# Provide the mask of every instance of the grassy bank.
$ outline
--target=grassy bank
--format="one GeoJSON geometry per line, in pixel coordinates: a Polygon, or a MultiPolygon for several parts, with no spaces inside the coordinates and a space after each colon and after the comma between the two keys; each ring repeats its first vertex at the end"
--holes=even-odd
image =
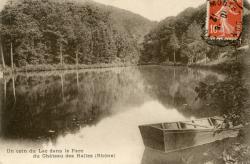
{"type": "Polygon", "coordinates": [[[187,66],[193,68],[212,69],[224,71],[230,71],[234,66],[239,65],[239,62],[235,60],[230,60],[232,61],[227,61],[222,63],[214,64],[194,64],[188,65],[182,64],[176,63],[178,64],[165,64],[167,63],[159,64],[154,63],[134,64],[102,64],[82,65],[84,64],[76,65],[59,65],[61,64],[55,65],[30,65],[23,67],[14,67],[13,71],[10,66],[5,68],[6,69],[0,68],[0,72],[1,72],[5,75],[9,75],[15,73],[40,72],[59,71],[74,70],[91,69],[95,69],[119,67],[141,66],[155,65],[166,66],[166,67],[171,66],[177,66],[175,67],[183,66],[187,66]]]}
{"type": "Polygon", "coordinates": [[[63,65],[59,64],[55,65],[28,65],[24,67],[14,67],[13,71],[10,67],[6,67],[5,69],[2,69],[2,72],[6,75],[14,73],[21,72],[40,72],[49,71],[72,70],[89,69],[104,68],[121,67],[136,66],[136,64],[132,64],[123,63],[119,64],[98,64],[86,65],[82,64],[76,65],[63,65]]]}
{"type": "Polygon", "coordinates": [[[192,68],[196,68],[209,69],[216,70],[224,72],[231,72],[233,70],[238,69],[241,65],[240,60],[236,59],[228,59],[230,60],[226,60],[226,61],[214,64],[215,63],[211,64],[212,63],[204,64],[199,64],[201,63],[195,64],[193,64],[187,65],[192,68]]]}
{"type": "Polygon", "coordinates": [[[240,58],[246,53],[239,53],[238,58],[232,57],[225,57],[217,59],[212,61],[204,62],[199,62],[191,64],[175,63],[171,62],[159,63],[152,63],[154,62],[146,63],[132,64],[128,63],[124,63],[98,64],[92,64],[88,65],[84,64],[75,65],[63,64],[64,65],[59,64],[33,65],[29,65],[22,67],[14,67],[13,71],[10,67],[6,67],[4,70],[3,67],[0,67],[0,71],[4,74],[6,75],[14,73],[23,72],[35,72],[56,71],[72,70],[91,69],[104,68],[121,67],[138,66],[138,65],[142,66],[147,65],[151,65],[172,66],[187,66],[193,68],[211,69],[218,70],[224,72],[231,72],[232,69],[236,69],[241,66],[240,61],[241,63],[240,58]]]}
{"type": "Polygon", "coordinates": [[[159,63],[142,63],[139,65],[153,65],[170,66],[174,66],[178,67],[179,66],[183,67],[184,66],[192,68],[204,69],[208,69],[213,70],[224,72],[229,72],[240,66],[240,58],[235,59],[237,58],[227,57],[229,58],[218,59],[211,61],[204,63],[206,62],[199,62],[191,64],[176,63],[171,62],[159,63]]]}
{"type": "Polygon", "coordinates": [[[242,65],[242,58],[249,53],[246,52],[248,51],[243,50],[245,51],[238,51],[233,53],[235,54],[231,54],[229,55],[224,57],[220,57],[217,59],[207,62],[208,63],[202,62],[198,62],[193,64],[187,65],[190,67],[203,68],[208,69],[212,69],[224,72],[233,72],[233,71],[241,69],[242,65]]]}

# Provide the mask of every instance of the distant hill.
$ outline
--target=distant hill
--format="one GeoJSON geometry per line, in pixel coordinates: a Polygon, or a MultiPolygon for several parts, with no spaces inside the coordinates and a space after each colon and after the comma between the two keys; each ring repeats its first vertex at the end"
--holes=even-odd
{"type": "MultiPolygon", "coordinates": [[[[189,63],[190,64],[194,63],[199,62],[206,59],[210,61],[217,60],[220,56],[222,54],[226,52],[231,53],[233,52],[233,47],[228,46],[224,47],[212,46],[207,44],[201,37],[205,30],[206,10],[206,3],[196,8],[188,8],[175,17],[169,17],[160,22],[145,38],[143,45],[143,50],[142,54],[141,63],[172,63],[175,61],[179,63],[185,64],[189,63]]],[[[243,44],[247,44],[250,37],[249,32],[249,4],[246,0],[244,3],[245,8],[244,10],[245,16],[244,14],[243,35],[242,33],[243,44]]]]}
{"type": "Polygon", "coordinates": [[[128,11],[104,5],[90,1],[78,2],[51,0],[16,0],[12,4],[8,3],[1,12],[2,22],[0,22],[1,34],[1,40],[6,63],[10,66],[11,42],[13,46],[14,62],[16,66],[22,66],[30,64],[58,64],[60,63],[73,64],[77,63],[82,64],[117,63],[138,63],[140,56],[140,45],[143,41],[144,37],[156,23],[141,16],[128,11]]]}

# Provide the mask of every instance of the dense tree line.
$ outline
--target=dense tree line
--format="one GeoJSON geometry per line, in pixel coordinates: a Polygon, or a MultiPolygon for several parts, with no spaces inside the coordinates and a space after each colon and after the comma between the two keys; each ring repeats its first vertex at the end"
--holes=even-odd
{"type": "Polygon", "coordinates": [[[140,16],[127,11],[108,6],[103,5],[89,1],[83,2],[75,2],[51,0],[18,0],[8,3],[0,13],[1,21],[0,25],[1,31],[1,49],[6,64],[10,66],[12,57],[16,66],[20,66],[40,64],[88,64],[111,63],[137,63],[140,57],[139,44],[138,44],[153,25],[154,23],[140,16]]]}
{"type": "MultiPolygon", "coordinates": [[[[219,58],[222,53],[229,52],[233,55],[234,48],[228,46],[223,48],[207,44],[201,37],[205,30],[206,10],[206,5],[202,5],[197,8],[188,8],[175,17],[169,17],[158,23],[152,22],[136,14],[120,9],[103,5],[90,1],[76,2],[53,0],[11,0],[0,13],[0,45],[1,63],[11,66],[12,61],[16,67],[21,66],[43,64],[75,64],[126,63],[134,64],[141,63],[175,63],[190,64],[200,62],[215,60],[219,58]]],[[[242,37],[244,43],[247,43],[249,39],[249,11],[248,9],[244,16],[243,32],[242,37]]],[[[250,4],[245,1],[244,6],[249,9],[250,4]]]]}
{"type": "MultiPolygon", "coordinates": [[[[169,61],[173,63],[178,62],[184,64],[190,64],[198,62],[198,61],[213,60],[217,59],[222,53],[226,52],[230,52],[234,51],[234,46],[229,46],[221,47],[213,45],[209,45],[202,37],[205,31],[206,11],[206,6],[205,4],[195,8],[188,8],[175,17],[169,17],[160,22],[150,33],[146,35],[143,45],[143,54],[141,60],[142,63],[169,63],[169,61]]],[[[243,23],[243,29],[242,40],[245,44],[249,38],[249,20],[250,16],[248,11],[249,11],[249,4],[246,0],[244,3],[245,9],[245,13],[243,23]]]]}

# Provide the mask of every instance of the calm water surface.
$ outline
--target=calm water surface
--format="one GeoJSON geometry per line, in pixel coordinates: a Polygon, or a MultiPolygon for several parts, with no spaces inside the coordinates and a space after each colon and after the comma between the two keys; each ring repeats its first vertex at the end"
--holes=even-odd
{"type": "MultiPolygon", "coordinates": [[[[203,84],[213,86],[226,82],[228,79],[227,75],[210,71],[178,67],[178,68],[158,66],[143,66],[145,67],[108,69],[96,70],[89,70],[66,72],[33,73],[16,75],[15,77],[7,77],[0,80],[0,149],[2,152],[0,155],[0,163],[8,164],[16,160],[20,163],[45,163],[38,159],[32,159],[30,154],[17,155],[10,162],[10,155],[6,153],[6,148],[22,148],[62,149],[66,148],[71,149],[83,149],[87,154],[96,153],[116,154],[116,159],[68,159],[75,163],[126,164],[195,163],[209,163],[214,164],[226,162],[227,150],[234,150],[233,144],[241,144],[240,151],[245,150],[249,154],[248,142],[249,131],[245,129],[242,139],[232,139],[199,147],[186,151],[181,151],[176,153],[164,154],[150,150],[144,148],[139,130],[138,125],[145,124],[193,119],[198,118],[211,116],[222,115],[227,111],[220,109],[221,105],[226,105],[216,103],[216,100],[202,98],[197,91],[204,88],[203,84]],[[217,104],[216,108],[209,104],[217,104]],[[212,154],[218,151],[217,156],[212,154]]],[[[67,161],[67,159],[46,159],[46,163],[51,163],[67,161]]],[[[248,158],[244,156],[243,162],[249,162],[248,158]]]]}

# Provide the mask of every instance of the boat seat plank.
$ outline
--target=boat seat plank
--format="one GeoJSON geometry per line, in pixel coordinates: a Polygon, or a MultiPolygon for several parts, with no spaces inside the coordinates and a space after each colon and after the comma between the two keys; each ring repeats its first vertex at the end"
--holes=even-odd
{"type": "Polygon", "coordinates": [[[181,122],[177,122],[177,125],[179,129],[182,129],[182,127],[180,123],[181,122]]]}
{"type": "Polygon", "coordinates": [[[184,124],[191,125],[205,128],[212,128],[210,126],[202,125],[195,123],[183,122],[179,122],[184,124]]]}
{"type": "Polygon", "coordinates": [[[208,118],[208,123],[209,121],[210,126],[214,126],[213,122],[212,122],[211,118],[208,118]]]}
{"type": "Polygon", "coordinates": [[[175,123],[162,123],[162,127],[163,129],[174,130],[178,130],[179,128],[177,124],[175,123]]]}

